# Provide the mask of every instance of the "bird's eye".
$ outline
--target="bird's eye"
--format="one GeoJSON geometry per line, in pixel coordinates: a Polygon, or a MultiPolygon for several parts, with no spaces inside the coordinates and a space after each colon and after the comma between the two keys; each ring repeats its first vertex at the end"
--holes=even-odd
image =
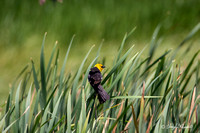
{"type": "Polygon", "coordinates": [[[105,68],[106,67],[102,65],[101,68],[105,68]]]}

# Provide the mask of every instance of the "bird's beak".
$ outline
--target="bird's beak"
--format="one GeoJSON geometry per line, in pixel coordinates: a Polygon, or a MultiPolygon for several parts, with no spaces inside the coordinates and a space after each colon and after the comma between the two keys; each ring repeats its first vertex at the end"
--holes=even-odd
{"type": "Polygon", "coordinates": [[[102,68],[105,68],[105,66],[102,66],[102,68]]]}

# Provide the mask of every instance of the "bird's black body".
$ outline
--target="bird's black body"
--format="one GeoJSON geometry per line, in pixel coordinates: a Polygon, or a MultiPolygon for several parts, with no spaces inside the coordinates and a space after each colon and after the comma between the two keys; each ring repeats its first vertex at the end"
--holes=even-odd
{"type": "Polygon", "coordinates": [[[100,103],[104,103],[106,100],[110,99],[110,97],[101,85],[102,76],[100,71],[97,67],[93,67],[93,69],[92,67],[89,73],[88,78],[88,79],[91,85],[94,89],[97,94],[98,94],[98,98],[100,102],[100,103]]]}

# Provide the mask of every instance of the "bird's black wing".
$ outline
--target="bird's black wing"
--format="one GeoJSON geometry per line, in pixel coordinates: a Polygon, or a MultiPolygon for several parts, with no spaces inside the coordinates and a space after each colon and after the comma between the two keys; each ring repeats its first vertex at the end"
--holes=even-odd
{"type": "Polygon", "coordinates": [[[100,84],[102,79],[102,77],[101,73],[95,73],[93,74],[88,76],[89,81],[92,86],[95,86],[100,84]]]}
{"type": "Polygon", "coordinates": [[[93,67],[95,68],[91,68],[90,73],[89,71],[88,79],[91,85],[94,89],[98,95],[98,98],[101,104],[105,102],[106,100],[110,99],[110,97],[101,85],[102,76],[99,70],[97,69],[99,68],[93,67]]]}
{"type": "Polygon", "coordinates": [[[108,94],[101,85],[99,85],[97,90],[96,91],[98,95],[98,98],[101,104],[105,102],[107,102],[105,101],[110,99],[110,96],[108,94]]]}
{"type": "Polygon", "coordinates": [[[99,70],[97,69],[99,68],[93,67],[95,68],[91,68],[90,73],[89,71],[88,79],[90,83],[93,87],[96,86],[97,86],[101,83],[102,77],[102,76],[99,70]]]}

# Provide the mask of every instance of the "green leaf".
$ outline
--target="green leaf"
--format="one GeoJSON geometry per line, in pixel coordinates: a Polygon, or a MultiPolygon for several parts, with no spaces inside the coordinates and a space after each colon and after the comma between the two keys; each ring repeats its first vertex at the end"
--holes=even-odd
{"type": "Polygon", "coordinates": [[[111,125],[110,126],[109,131],[108,129],[108,133],[110,133],[118,122],[122,119],[125,114],[127,113],[128,109],[130,109],[130,107],[132,103],[130,103],[124,110],[114,123],[111,125]]]}
{"type": "Polygon", "coordinates": [[[119,49],[118,52],[119,50],[117,58],[116,63],[119,61],[123,48],[126,41],[129,36],[135,31],[136,27],[135,27],[128,33],[126,33],[123,39],[119,49]]]}
{"type": "Polygon", "coordinates": [[[113,82],[110,86],[110,87],[106,89],[108,92],[113,88],[113,87],[119,80],[123,75],[124,73],[132,62],[138,54],[137,52],[127,63],[123,68],[119,74],[117,76],[113,82]]]}
{"type": "Polygon", "coordinates": [[[50,69],[53,58],[56,50],[57,45],[57,41],[56,41],[52,51],[51,56],[48,63],[46,71],[46,75],[47,75],[50,69]]]}
{"type": "Polygon", "coordinates": [[[160,122],[161,124],[161,120],[160,118],[156,124],[155,128],[154,133],[161,133],[162,129],[161,131],[160,122]]]}
{"type": "Polygon", "coordinates": [[[73,97],[72,101],[73,103],[77,100],[74,98],[77,91],[78,82],[81,74],[82,70],[87,58],[88,58],[89,55],[94,46],[95,45],[93,45],[88,52],[85,57],[81,64],[77,73],[75,77],[72,89],[72,97],[73,97]]]}
{"type": "Polygon", "coordinates": [[[191,31],[180,44],[179,47],[181,47],[183,45],[195,35],[200,29],[200,23],[198,23],[191,31]]]}
{"type": "Polygon", "coordinates": [[[69,91],[69,94],[67,104],[67,133],[71,133],[71,95],[69,91]]]}
{"type": "Polygon", "coordinates": [[[9,130],[13,125],[14,124],[20,119],[17,119],[11,123],[6,129],[1,132],[3,133],[7,133],[9,130]]]}
{"type": "Polygon", "coordinates": [[[2,129],[5,123],[5,119],[8,113],[8,111],[3,117],[0,122],[0,129],[2,129]]]}
{"type": "Polygon", "coordinates": [[[12,85],[12,87],[14,87],[16,82],[17,82],[17,81],[27,69],[28,67],[28,65],[26,65],[18,75],[14,81],[12,85]]]}
{"type": "Polygon", "coordinates": [[[19,123],[18,119],[20,118],[20,106],[19,99],[21,84],[21,82],[20,82],[17,89],[15,99],[15,120],[17,120],[15,124],[15,131],[19,131],[20,130],[19,127],[19,123]]]}
{"type": "Polygon", "coordinates": [[[10,93],[7,100],[6,111],[6,115],[7,113],[5,120],[5,126],[6,128],[9,124],[10,122],[10,118],[11,112],[10,114],[11,103],[12,105],[11,100],[11,95],[10,93]]]}
{"type": "Polygon", "coordinates": [[[132,50],[134,46],[133,46],[130,48],[129,49],[119,60],[113,67],[104,79],[101,84],[104,85],[102,84],[106,84],[105,83],[112,74],[116,71],[119,66],[120,64],[121,66],[121,63],[125,60],[132,50]]]}
{"type": "Polygon", "coordinates": [[[49,133],[52,127],[53,127],[53,122],[54,124],[55,119],[57,116],[56,117],[57,112],[60,102],[60,100],[63,94],[63,92],[62,92],[54,108],[51,118],[48,128],[47,132],[48,131],[49,133]]]}
{"type": "MultiPolygon", "coordinates": [[[[52,133],[54,129],[55,128],[64,120],[65,116],[63,114],[63,117],[55,124],[54,124],[52,128],[49,132],[50,133],[52,133]]],[[[62,128],[59,128],[59,132],[61,129],[62,128]]],[[[63,125],[64,125],[64,124],[63,123],[63,125]]]]}
{"type": "MultiPolygon", "coordinates": [[[[170,97],[165,105],[161,115],[162,115],[162,119],[163,117],[162,121],[163,119],[162,125],[166,126],[168,123],[168,118],[169,120],[168,115],[168,111],[170,108],[169,109],[169,104],[171,100],[171,95],[170,97]]],[[[162,129],[165,130],[167,129],[162,129]]]]}
{"type": "Polygon", "coordinates": [[[45,66],[44,51],[44,46],[47,33],[45,33],[42,44],[41,52],[40,59],[40,68],[41,82],[41,87],[42,85],[41,89],[42,89],[41,93],[41,97],[40,97],[42,101],[43,105],[44,104],[42,108],[44,107],[45,104],[46,106],[46,99],[47,95],[46,88],[46,79],[45,66]]]}
{"type": "Polygon", "coordinates": [[[40,132],[46,132],[47,130],[47,125],[46,124],[49,120],[48,118],[47,120],[48,109],[49,111],[50,102],[49,102],[44,111],[43,115],[42,116],[42,120],[41,125],[42,123],[41,127],[40,132]]]}
{"type": "Polygon", "coordinates": [[[37,93],[40,87],[39,86],[39,82],[38,81],[36,72],[33,60],[31,58],[32,68],[33,72],[34,84],[37,91],[37,93]]]}
{"type": "Polygon", "coordinates": [[[172,60],[174,60],[175,57],[181,47],[195,35],[200,29],[200,23],[198,23],[191,31],[179,45],[174,51],[172,56],[171,59],[172,60]]]}
{"type": "Polygon", "coordinates": [[[148,65],[153,57],[154,54],[157,46],[156,43],[157,45],[156,41],[158,34],[159,31],[161,26],[159,24],[154,31],[154,33],[153,33],[150,45],[149,54],[149,58],[147,64],[148,65]]]}
{"type": "Polygon", "coordinates": [[[171,50],[169,50],[166,52],[158,58],[152,63],[147,67],[141,75],[142,77],[151,67],[152,69],[152,65],[153,66],[159,61],[163,58],[168,54],[169,54],[171,50]]]}
{"type": "Polygon", "coordinates": [[[31,90],[32,86],[31,84],[28,95],[26,102],[26,106],[25,107],[27,111],[25,114],[25,125],[28,125],[29,119],[30,108],[31,96],[31,90]]]}
{"type": "Polygon", "coordinates": [[[65,57],[61,70],[59,80],[59,93],[58,93],[60,96],[62,89],[63,83],[64,73],[67,61],[68,57],[71,47],[72,44],[75,36],[74,34],[73,36],[68,47],[67,53],[66,53],[65,57]]]}
{"type": "Polygon", "coordinates": [[[118,52],[118,54],[116,62],[117,63],[121,55],[121,53],[123,49],[125,42],[127,38],[127,33],[126,33],[123,39],[119,49],[118,52]]]}
{"type": "MultiPolygon", "coordinates": [[[[111,98],[112,99],[138,99],[142,98],[142,96],[118,96],[111,98]]],[[[149,99],[154,98],[162,98],[164,96],[144,96],[144,98],[148,98],[146,99],[151,98],[149,99]]]]}
{"type": "Polygon", "coordinates": [[[87,129],[88,122],[90,114],[90,112],[89,112],[85,121],[82,129],[82,133],[86,133],[87,129]]]}
{"type": "MultiPolygon", "coordinates": [[[[189,72],[195,59],[199,53],[200,51],[199,49],[194,55],[186,68],[181,77],[180,85],[183,81],[184,80],[185,80],[187,75],[189,72]]],[[[184,87],[181,91],[181,94],[184,90],[184,87]]]]}
{"type": "Polygon", "coordinates": [[[38,112],[38,106],[39,102],[40,98],[39,100],[40,96],[40,90],[39,90],[36,97],[35,104],[33,111],[31,123],[30,128],[31,133],[33,133],[35,131],[36,125],[39,125],[39,121],[35,121],[36,116],[37,118],[38,112]]]}

